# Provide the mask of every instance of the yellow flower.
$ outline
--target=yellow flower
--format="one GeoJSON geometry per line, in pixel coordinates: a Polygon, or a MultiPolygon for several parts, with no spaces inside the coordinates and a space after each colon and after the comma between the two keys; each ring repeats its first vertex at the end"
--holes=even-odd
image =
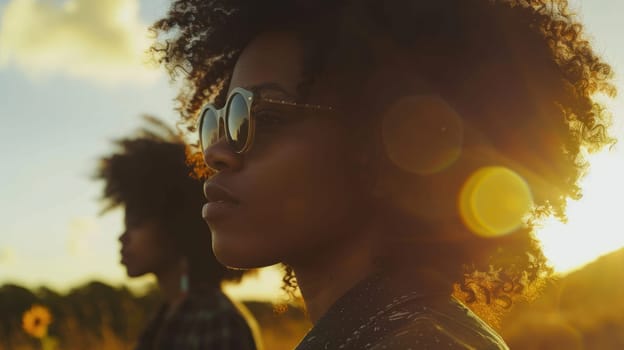
{"type": "Polygon", "coordinates": [[[51,314],[47,308],[43,306],[39,305],[33,305],[30,309],[24,312],[22,319],[22,325],[25,332],[36,338],[42,338],[47,335],[48,326],[52,322],[52,318],[51,314]]]}

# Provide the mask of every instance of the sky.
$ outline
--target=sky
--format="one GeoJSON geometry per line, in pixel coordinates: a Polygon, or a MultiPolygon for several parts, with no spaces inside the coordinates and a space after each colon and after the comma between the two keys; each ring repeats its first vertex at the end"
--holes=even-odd
{"type": "MultiPolygon", "coordinates": [[[[112,151],[111,140],[131,133],[141,125],[141,115],[150,114],[161,118],[171,125],[177,120],[173,99],[177,92],[162,69],[144,65],[147,59],[143,53],[149,42],[146,32],[147,26],[166,12],[168,0],[0,0],[0,284],[15,283],[32,287],[46,285],[62,291],[92,279],[99,279],[109,283],[139,286],[151,280],[143,279],[132,282],[126,278],[119,260],[117,236],[122,232],[122,217],[119,210],[100,216],[102,206],[98,199],[103,186],[90,178],[99,157],[112,151]]],[[[601,254],[624,245],[616,204],[604,204],[624,199],[624,186],[615,187],[624,175],[624,153],[617,144],[611,152],[595,156],[594,165],[584,184],[586,196],[581,202],[569,204],[575,214],[567,225],[554,222],[546,223],[542,235],[545,248],[562,271],[573,269],[601,254]],[[585,256],[570,253],[573,247],[584,247],[585,256]],[[562,231],[573,232],[565,242],[559,238],[562,231]]],[[[624,28],[618,17],[624,10],[624,2],[619,0],[578,0],[571,3],[587,26],[588,33],[599,53],[619,72],[624,71],[624,47],[620,34],[624,28]]],[[[270,298],[279,284],[279,272],[268,270],[230,293],[242,298],[270,298]]],[[[624,105],[619,98],[608,103],[616,118],[614,133],[624,136],[624,105]]],[[[624,92],[621,73],[615,80],[624,92]]]]}

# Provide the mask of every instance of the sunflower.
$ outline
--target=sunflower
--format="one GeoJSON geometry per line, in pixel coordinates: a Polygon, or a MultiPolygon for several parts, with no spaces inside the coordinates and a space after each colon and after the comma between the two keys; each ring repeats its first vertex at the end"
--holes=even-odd
{"type": "Polygon", "coordinates": [[[25,332],[36,338],[44,338],[47,334],[49,324],[52,322],[52,317],[50,311],[46,307],[39,305],[33,305],[30,309],[24,312],[22,319],[22,326],[25,332]]]}

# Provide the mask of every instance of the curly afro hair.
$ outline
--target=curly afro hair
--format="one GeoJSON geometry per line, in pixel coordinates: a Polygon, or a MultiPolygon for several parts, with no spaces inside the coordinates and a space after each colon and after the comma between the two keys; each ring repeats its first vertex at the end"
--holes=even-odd
{"type": "MultiPolygon", "coordinates": [[[[335,94],[345,110],[352,110],[364,104],[363,110],[377,110],[392,99],[396,88],[368,91],[364,81],[373,74],[387,52],[401,53],[406,69],[404,75],[393,80],[399,86],[412,79],[424,80],[430,89],[450,103],[457,112],[481,133],[492,147],[540,180],[530,184],[534,191],[537,214],[553,214],[563,218],[566,198],[579,198],[578,180],[586,168],[582,149],[596,150],[612,142],[606,130],[611,118],[594,98],[596,94],[615,95],[611,68],[597,56],[583,34],[583,28],[570,11],[566,0],[447,0],[429,1],[407,0],[325,0],[311,1],[271,0],[175,0],[167,16],[152,26],[158,38],[151,50],[174,78],[182,77],[185,84],[178,97],[180,114],[191,131],[201,105],[207,102],[223,103],[234,65],[243,48],[260,33],[273,30],[294,32],[302,42],[304,53],[304,78],[299,87],[300,99],[305,100],[311,96],[316,82],[331,76],[335,94]]],[[[506,307],[535,288],[550,271],[537,243],[527,229],[499,239],[477,239],[460,247],[439,246],[448,250],[443,263],[454,267],[457,295],[469,302],[482,301],[486,304],[506,307]]],[[[422,259],[440,259],[430,255],[422,259]]]]}
{"type": "Polygon", "coordinates": [[[164,123],[153,117],[146,117],[148,124],[131,137],[116,140],[117,151],[101,159],[94,177],[105,182],[103,198],[107,203],[104,212],[121,205],[137,220],[155,219],[165,230],[178,250],[188,259],[191,287],[214,288],[224,281],[239,281],[245,271],[228,269],[218,262],[211,250],[211,239],[209,229],[199,214],[204,201],[201,182],[191,176],[192,168],[186,164],[186,146],[180,135],[169,128],[164,123]]]}

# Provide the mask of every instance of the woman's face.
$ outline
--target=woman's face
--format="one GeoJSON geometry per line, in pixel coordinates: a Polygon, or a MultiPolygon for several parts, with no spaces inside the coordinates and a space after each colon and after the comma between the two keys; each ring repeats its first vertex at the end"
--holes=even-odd
{"type": "Polygon", "coordinates": [[[175,266],[175,262],[180,258],[175,249],[172,249],[172,243],[156,220],[139,220],[134,218],[130,215],[126,214],[125,222],[126,230],[119,238],[121,245],[121,262],[126,268],[128,277],[137,277],[149,273],[153,273],[157,274],[165,269],[175,266]]]}
{"type": "MultiPolygon", "coordinates": [[[[294,108],[274,113],[285,122],[270,126],[258,122],[254,143],[251,149],[243,155],[234,153],[223,140],[208,148],[204,155],[207,164],[217,170],[217,174],[206,182],[205,193],[226,191],[236,202],[203,207],[203,216],[211,228],[215,255],[225,265],[243,268],[265,266],[280,262],[292,264],[306,264],[322,258],[323,253],[348,246],[357,236],[358,227],[361,223],[361,200],[357,200],[352,162],[347,151],[347,134],[337,115],[328,116],[322,112],[302,113],[301,109],[294,108]]],[[[242,52],[235,66],[229,88],[243,87],[267,98],[293,100],[297,95],[297,87],[302,78],[302,50],[294,36],[286,33],[266,33],[253,40],[242,52]]]]}

